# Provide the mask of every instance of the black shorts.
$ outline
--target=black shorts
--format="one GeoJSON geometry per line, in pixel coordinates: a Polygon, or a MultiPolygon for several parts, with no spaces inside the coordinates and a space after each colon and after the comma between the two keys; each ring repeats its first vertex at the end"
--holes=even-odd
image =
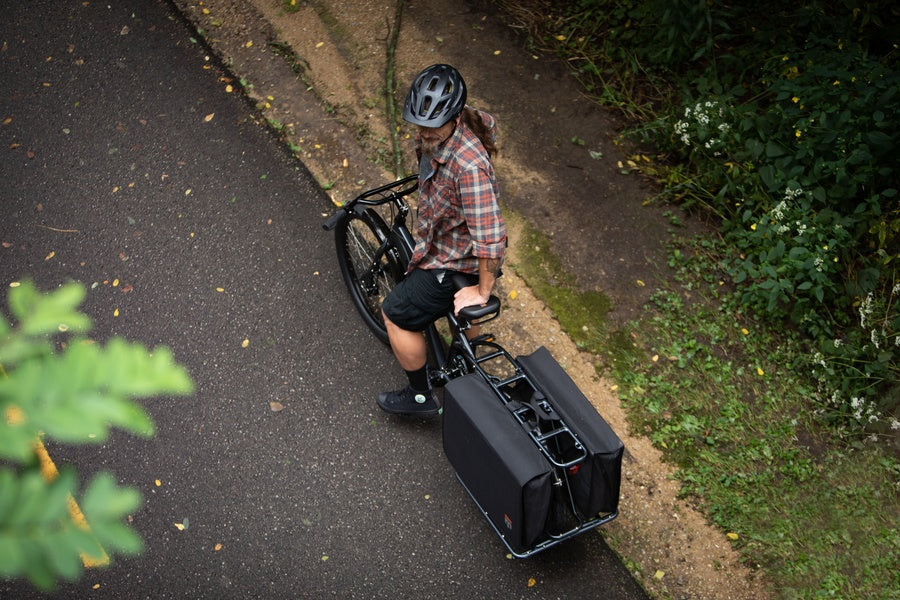
{"type": "MultiPolygon", "coordinates": [[[[459,289],[452,279],[458,272],[438,269],[413,269],[390,293],[382,303],[382,310],[391,321],[401,328],[410,331],[422,331],[429,325],[446,314],[452,306],[455,293],[459,289]]],[[[473,284],[477,282],[477,275],[463,275],[473,284]]]]}

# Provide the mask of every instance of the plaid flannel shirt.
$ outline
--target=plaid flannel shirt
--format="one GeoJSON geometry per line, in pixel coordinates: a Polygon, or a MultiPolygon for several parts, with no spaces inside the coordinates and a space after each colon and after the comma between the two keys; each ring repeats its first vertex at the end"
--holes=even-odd
{"type": "MultiPolygon", "coordinates": [[[[506,227],[499,207],[499,193],[494,170],[487,153],[477,136],[461,121],[453,133],[430,160],[430,167],[423,165],[425,173],[420,173],[417,224],[417,243],[408,269],[449,269],[467,273],[479,273],[478,258],[490,258],[503,259],[507,240],[506,227]]],[[[489,127],[492,139],[496,139],[496,122],[489,114],[477,112],[489,127]]],[[[418,136],[416,142],[417,155],[421,152],[418,136]]]]}

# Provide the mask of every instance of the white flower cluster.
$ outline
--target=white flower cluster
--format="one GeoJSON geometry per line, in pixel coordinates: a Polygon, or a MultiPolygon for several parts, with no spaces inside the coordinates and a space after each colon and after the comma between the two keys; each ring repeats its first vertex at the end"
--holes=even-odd
{"type": "Polygon", "coordinates": [[[866,329],[868,324],[867,321],[868,317],[872,315],[874,309],[873,305],[874,301],[874,295],[870,292],[860,304],[859,309],[860,325],[862,329],[866,329]]]}
{"type": "Polygon", "coordinates": [[[850,402],[850,406],[852,411],[852,415],[854,419],[862,423],[866,422],[871,423],[879,420],[879,413],[872,403],[860,397],[853,397],[850,402]]]}
{"type": "MultiPolygon", "coordinates": [[[[782,200],[768,212],[773,223],[777,224],[776,231],[779,234],[784,234],[791,231],[791,225],[783,221],[787,212],[794,208],[793,201],[804,193],[803,189],[798,187],[794,189],[787,187],[782,200]]],[[[800,220],[796,220],[793,224],[796,228],[797,236],[802,236],[807,233],[808,225],[800,220]]],[[[821,271],[822,261],[817,262],[818,271],[821,271]]]]}
{"type": "MultiPolygon", "coordinates": [[[[858,309],[859,324],[862,330],[868,334],[868,347],[880,352],[884,348],[890,349],[891,344],[900,348],[900,331],[893,331],[892,323],[896,298],[900,291],[900,283],[896,283],[891,288],[887,298],[882,298],[871,291],[860,301],[858,309]]],[[[827,404],[835,408],[845,407],[849,409],[851,417],[860,424],[865,425],[881,421],[886,424],[893,430],[900,430],[900,420],[879,410],[878,404],[875,400],[864,395],[853,395],[846,399],[841,392],[833,389],[827,404]]],[[[832,386],[828,383],[829,364],[833,359],[828,359],[820,352],[816,352],[811,358],[811,364],[819,380],[821,393],[832,386]]],[[[837,337],[833,342],[836,349],[845,345],[845,341],[837,337]]]]}
{"type": "MultiPolygon", "coordinates": [[[[673,127],[674,132],[684,145],[689,147],[694,143],[691,137],[691,129],[695,126],[705,129],[709,128],[714,119],[719,120],[724,119],[726,114],[725,107],[717,101],[698,102],[694,105],[686,107],[684,113],[684,118],[676,122],[673,127]]],[[[715,137],[711,137],[703,143],[703,147],[709,150],[714,150],[713,155],[720,156],[721,152],[717,149],[723,144],[723,140],[715,137]]],[[[727,122],[721,121],[714,128],[722,134],[727,133],[732,128],[727,122]]]]}

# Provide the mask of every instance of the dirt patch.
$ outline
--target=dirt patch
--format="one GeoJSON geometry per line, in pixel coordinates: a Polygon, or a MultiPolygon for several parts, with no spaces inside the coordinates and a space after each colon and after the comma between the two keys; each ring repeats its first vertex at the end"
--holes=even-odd
{"type": "MultiPolygon", "coordinates": [[[[655,281],[665,277],[665,247],[671,225],[662,208],[644,205],[654,189],[634,174],[623,174],[619,163],[629,159],[615,142],[618,130],[615,120],[583,96],[563,63],[527,52],[490,3],[437,0],[406,3],[396,53],[396,78],[402,93],[416,72],[431,63],[448,62],[458,67],[468,82],[471,105],[492,112],[500,122],[501,157],[496,164],[505,205],[549,235],[566,268],[575,274],[581,287],[604,292],[613,301],[612,323],[621,325],[639,314],[655,281]]],[[[387,158],[390,147],[384,104],[384,68],[389,30],[394,26],[395,4],[393,0],[296,2],[294,11],[282,0],[206,0],[197,3],[174,0],[206,35],[211,45],[237,75],[253,85],[250,93],[268,119],[282,127],[286,138],[301,150],[304,162],[336,202],[393,178],[387,158]],[[293,66],[275,53],[287,49],[297,57],[293,66]]],[[[725,535],[678,497],[679,486],[648,439],[631,434],[613,382],[596,377],[593,358],[579,351],[547,310],[511,271],[503,279],[498,292],[505,298],[506,314],[492,329],[513,354],[529,353],[542,344],[548,348],[625,442],[627,450],[619,518],[601,529],[611,546],[631,565],[649,593],[657,597],[723,599],[769,597],[760,576],[743,566],[725,535]]],[[[515,261],[519,232],[511,226],[511,261],[515,261]]],[[[679,215],[691,228],[701,228],[679,215]]]]}

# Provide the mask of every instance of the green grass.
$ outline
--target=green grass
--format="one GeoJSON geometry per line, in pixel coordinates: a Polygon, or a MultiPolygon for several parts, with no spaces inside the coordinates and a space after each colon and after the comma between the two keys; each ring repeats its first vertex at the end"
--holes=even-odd
{"type": "Polygon", "coordinates": [[[678,283],[656,293],[644,319],[634,324],[642,351],[629,361],[619,361],[614,372],[634,427],[649,437],[677,467],[684,495],[725,532],[738,534],[734,543],[752,568],[761,568],[783,597],[897,598],[900,593],[900,579],[896,566],[900,557],[900,535],[895,527],[900,513],[897,490],[900,466],[878,443],[846,442],[820,423],[812,400],[816,389],[803,339],[771,324],[759,323],[744,312],[732,292],[714,276],[717,266],[710,249],[693,242],[673,259],[678,283]]]}
{"type": "Polygon", "coordinates": [[[634,430],[647,436],[676,467],[685,498],[728,534],[750,568],[762,570],[780,598],[900,598],[900,538],[896,526],[900,512],[897,490],[900,466],[878,443],[844,441],[820,422],[812,401],[815,390],[804,339],[772,324],[757,321],[741,307],[733,291],[717,276],[717,245],[693,240],[669,247],[674,283],[656,292],[642,317],[625,331],[609,331],[604,319],[610,300],[596,292],[582,293],[543,235],[526,225],[523,229],[520,257],[514,268],[555,314],[562,327],[581,347],[595,354],[618,384],[634,430]]]}

